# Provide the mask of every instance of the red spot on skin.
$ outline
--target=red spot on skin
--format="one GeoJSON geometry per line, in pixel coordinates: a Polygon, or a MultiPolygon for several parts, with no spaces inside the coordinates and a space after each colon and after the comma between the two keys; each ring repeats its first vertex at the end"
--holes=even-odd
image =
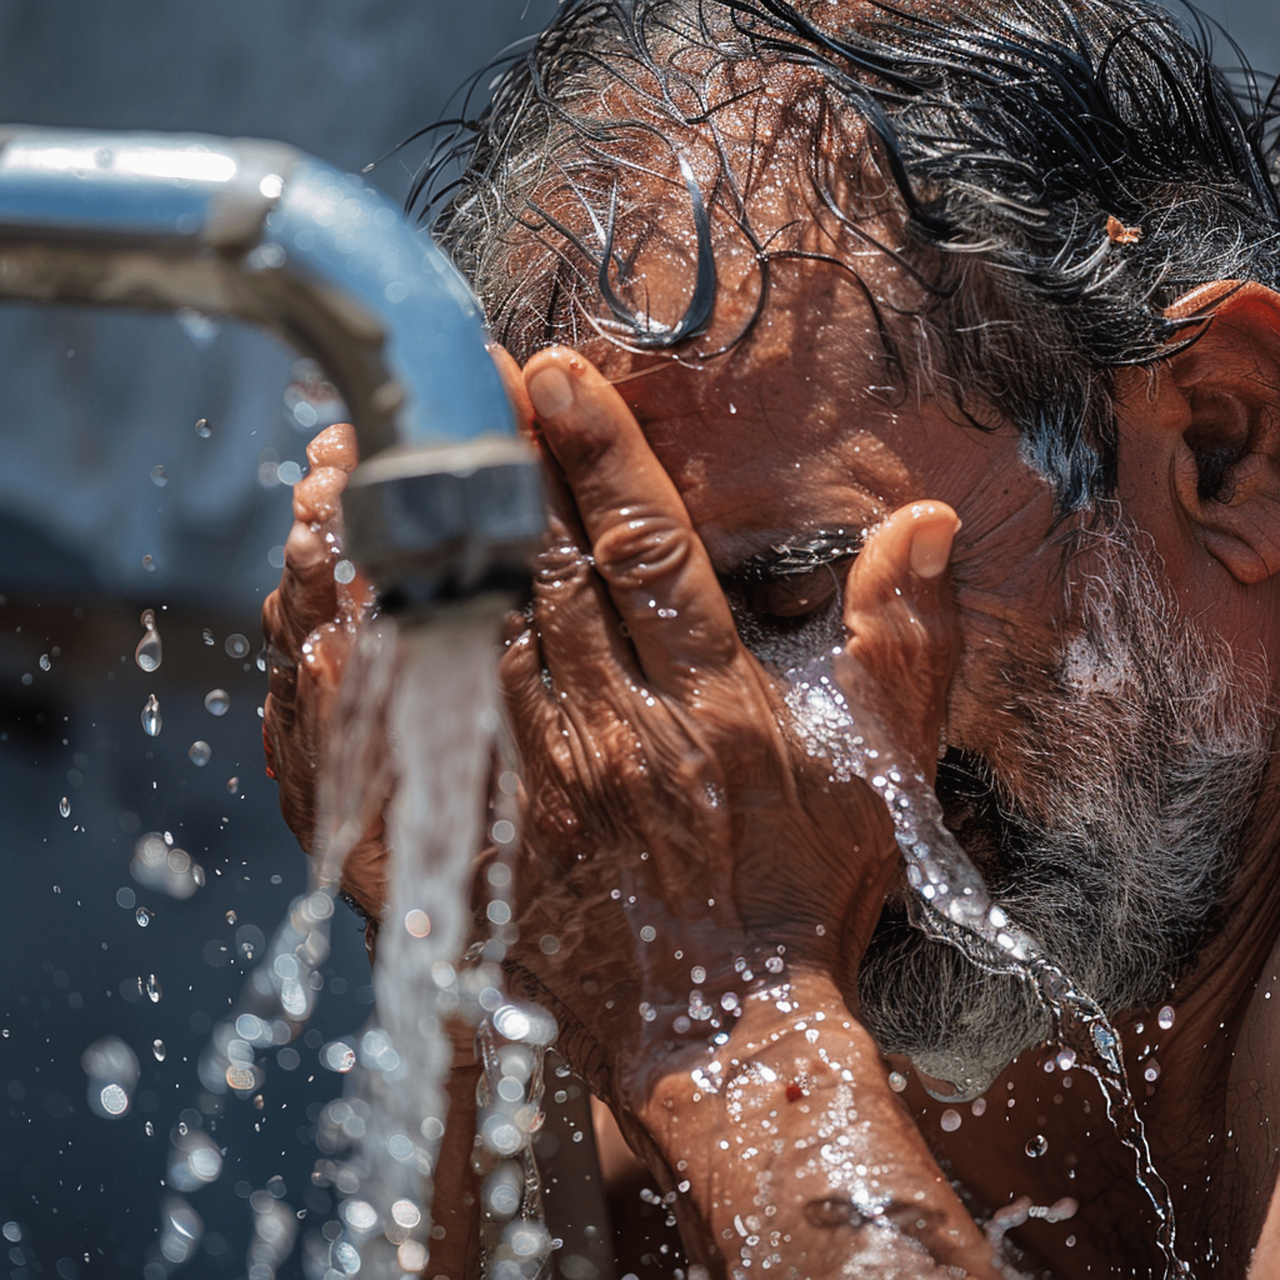
{"type": "Polygon", "coordinates": [[[805,1090],[798,1083],[790,1083],[786,1089],[786,1097],[788,1102],[793,1103],[806,1096],[805,1090]]]}

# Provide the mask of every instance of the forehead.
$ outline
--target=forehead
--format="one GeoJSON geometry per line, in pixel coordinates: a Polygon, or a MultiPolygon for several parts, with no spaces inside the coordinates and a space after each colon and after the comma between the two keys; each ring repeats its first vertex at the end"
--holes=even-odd
{"type": "MultiPolygon", "coordinates": [[[[899,506],[928,496],[967,506],[982,474],[990,468],[994,440],[959,424],[958,416],[923,391],[890,359],[868,288],[849,273],[815,261],[790,262],[775,277],[769,301],[748,337],[715,359],[643,355],[599,348],[591,352],[631,407],[662,464],[675,481],[719,571],[725,573],[771,547],[816,534],[860,533],[899,506]]],[[[727,292],[724,309],[744,313],[752,299],[727,292]]]]}

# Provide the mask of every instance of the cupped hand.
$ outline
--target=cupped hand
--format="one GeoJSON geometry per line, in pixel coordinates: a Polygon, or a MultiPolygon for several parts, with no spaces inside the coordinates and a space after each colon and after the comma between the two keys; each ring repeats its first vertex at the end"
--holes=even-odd
{"type": "MultiPolygon", "coordinates": [[[[309,472],[293,489],[293,524],[285,544],[285,563],[281,583],[263,604],[263,626],[269,652],[269,693],[264,705],[264,743],[268,774],[277,780],[284,819],[307,852],[314,852],[319,818],[319,784],[327,734],[333,722],[342,675],[355,644],[358,625],[374,607],[374,592],[362,575],[343,571],[341,496],[358,459],[353,427],[339,423],[320,432],[308,446],[309,472]]],[[[380,807],[348,859],[342,885],[369,917],[377,918],[386,888],[382,816],[380,807]]]]}
{"type": "MultiPolygon", "coordinates": [[[[343,673],[356,646],[359,627],[375,611],[376,595],[370,582],[344,559],[341,498],[359,458],[354,428],[340,423],[321,431],[308,446],[309,473],[293,489],[293,524],[285,545],[285,563],[280,586],[265,600],[262,619],[270,657],[270,686],[264,709],[264,744],[268,774],[278,782],[282,816],[305,850],[315,852],[320,804],[320,786],[328,736],[341,729],[337,716],[343,673]]],[[[369,749],[379,758],[360,762],[366,786],[382,778],[385,791],[362,798],[367,819],[344,862],[340,887],[375,927],[381,915],[387,891],[386,804],[385,737],[374,735],[369,749]]],[[[507,352],[496,345],[489,348],[522,429],[527,433],[532,414],[520,369],[507,352]]]]}
{"type": "MultiPolygon", "coordinates": [[[[551,545],[538,562],[531,608],[509,638],[500,673],[521,758],[524,799],[523,856],[517,883],[519,941],[510,956],[515,975],[561,1019],[563,1048],[600,1094],[623,1113],[638,1104],[682,1046],[707,1043],[729,1029],[746,993],[802,968],[846,975],[864,949],[899,865],[887,811],[868,786],[835,780],[830,763],[801,746],[776,682],[743,646],[710,561],[678,496],[620,396],[585,359],[563,348],[537,355],[524,370],[556,487],[551,545]]],[[[853,636],[837,665],[841,683],[891,726],[898,752],[930,772],[957,644],[945,566],[957,519],[943,504],[920,503],[894,513],[851,570],[845,616],[853,636]]]]}

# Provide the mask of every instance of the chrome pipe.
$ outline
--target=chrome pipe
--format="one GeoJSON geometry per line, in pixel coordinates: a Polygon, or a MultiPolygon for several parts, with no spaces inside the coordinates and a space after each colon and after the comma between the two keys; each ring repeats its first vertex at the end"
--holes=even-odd
{"type": "Polygon", "coordinates": [[[362,458],[344,498],[347,553],[375,582],[389,608],[422,606],[483,591],[517,589],[544,524],[540,477],[531,451],[516,435],[511,408],[485,346],[481,309],[462,278],[426,235],[409,226],[395,205],[363,182],[283,144],[249,139],[0,126],[0,299],[173,311],[186,309],[238,319],[272,330],[320,363],[348,406],[362,458]]]}

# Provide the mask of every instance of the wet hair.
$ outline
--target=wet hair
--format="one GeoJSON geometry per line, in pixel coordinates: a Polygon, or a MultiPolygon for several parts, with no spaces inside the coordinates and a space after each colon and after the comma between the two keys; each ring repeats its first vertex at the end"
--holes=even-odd
{"type": "Polygon", "coordinates": [[[910,306],[872,301],[891,366],[911,360],[916,374],[978,426],[1002,418],[1020,429],[1028,461],[1054,484],[1061,512],[1080,510],[1115,490],[1117,437],[1111,387],[1118,366],[1152,364],[1197,330],[1160,314],[1174,299],[1208,280],[1239,279],[1280,286],[1280,210],[1274,180],[1275,89],[1265,96],[1247,69],[1233,82],[1214,66],[1210,26],[1192,9],[1183,21],[1148,0],[806,0],[565,0],[552,24],[498,79],[486,109],[442,140],[410,199],[481,296],[496,336],[520,358],[553,341],[577,343],[600,332],[631,348],[701,360],[716,301],[716,219],[748,242],[760,275],[757,309],[768,306],[769,272],[778,258],[803,256],[789,239],[763,241],[752,226],[750,196],[781,128],[808,128],[800,201],[816,220],[839,229],[846,252],[828,259],[857,276],[852,250],[884,249],[918,288],[910,306]],[[649,314],[630,267],[676,206],[688,209],[693,277],[684,314],[660,321],[649,314]],[[760,112],[760,133],[744,164],[719,131],[730,110],[760,112]],[[459,155],[468,165],[459,185],[441,185],[459,155]],[[864,142],[853,165],[838,154],[854,136],[864,142]],[[902,334],[920,334],[913,352],[903,351],[902,334]]]}

